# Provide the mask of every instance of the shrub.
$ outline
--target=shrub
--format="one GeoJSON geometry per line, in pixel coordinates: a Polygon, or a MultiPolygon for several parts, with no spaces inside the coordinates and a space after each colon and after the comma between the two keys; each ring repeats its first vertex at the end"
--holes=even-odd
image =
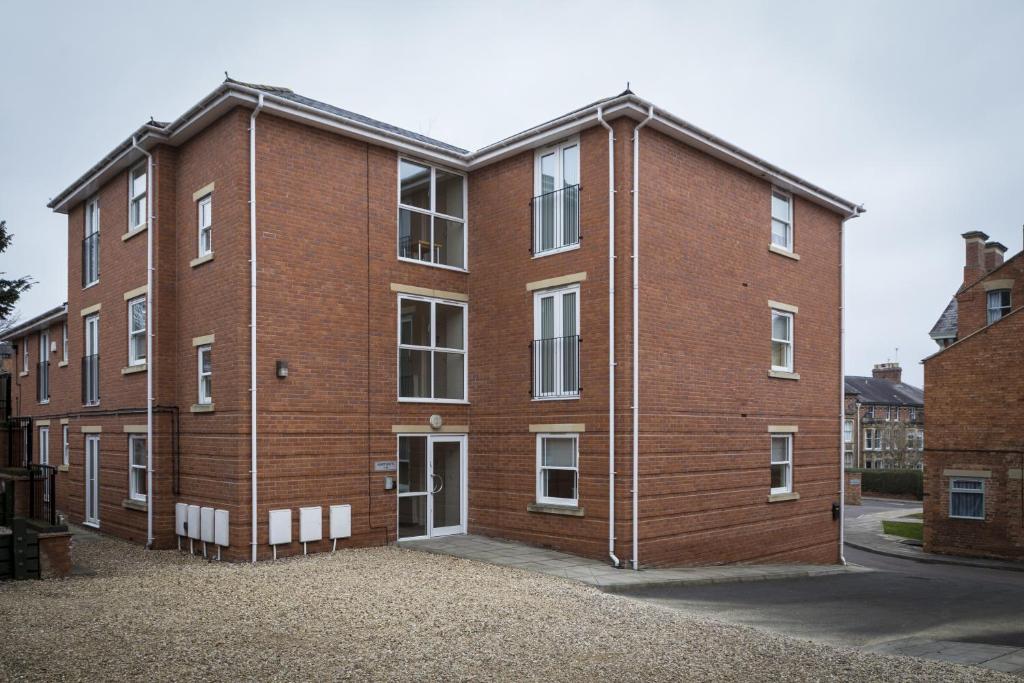
{"type": "Polygon", "coordinates": [[[862,491],[866,493],[871,492],[892,495],[911,495],[919,500],[923,500],[923,472],[917,469],[909,470],[891,470],[857,469],[848,471],[856,472],[861,475],[861,481],[862,491]]]}

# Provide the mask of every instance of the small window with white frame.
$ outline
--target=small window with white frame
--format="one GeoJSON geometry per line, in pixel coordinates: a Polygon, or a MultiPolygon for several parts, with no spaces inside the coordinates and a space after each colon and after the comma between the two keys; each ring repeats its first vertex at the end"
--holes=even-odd
{"type": "Polygon", "coordinates": [[[28,374],[30,366],[29,349],[29,337],[25,336],[22,340],[22,361],[23,359],[22,368],[22,374],[28,374]]]}
{"type": "Polygon", "coordinates": [[[1002,289],[987,292],[987,323],[991,324],[1006,316],[1011,311],[1011,291],[1008,289],[1002,289]]]}
{"type": "Polygon", "coordinates": [[[790,493],[793,491],[793,434],[771,434],[771,448],[770,461],[771,475],[770,494],[790,493]]]}
{"type": "Polygon", "coordinates": [[[129,173],[129,223],[128,228],[129,232],[141,229],[147,222],[147,165],[145,161],[132,168],[129,173]]]}
{"type": "Polygon", "coordinates": [[[213,403],[212,394],[212,362],[211,358],[212,346],[207,344],[197,347],[198,375],[198,404],[203,405],[209,405],[213,403]]]}
{"type": "Polygon", "coordinates": [[[207,194],[198,200],[197,207],[198,219],[198,256],[202,257],[213,253],[212,242],[212,194],[207,194]]]}
{"type": "Polygon", "coordinates": [[[44,426],[39,428],[39,463],[43,465],[49,465],[49,427],[44,426]]]}
{"type": "Polygon", "coordinates": [[[98,196],[86,201],[84,213],[84,238],[82,244],[82,287],[84,288],[94,285],[99,280],[100,234],[100,206],[98,196]]]}
{"type": "Polygon", "coordinates": [[[443,267],[465,270],[467,261],[467,239],[466,220],[467,194],[466,179],[464,175],[416,161],[399,158],[398,258],[443,267]]]}
{"type": "Polygon", "coordinates": [[[70,463],[70,452],[69,429],[69,424],[62,424],[62,465],[65,467],[69,467],[70,463]]]}
{"type": "Polygon", "coordinates": [[[398,325],[398,398],[402,401],[441,402],[465,402],[467,394],[466,350],[467,346],[467,308],[465,304],[446,300],[400,295],[398,299],[399,318],[398,325]]]}
{"type": "Polygon", "coordinates": [[[145,435],[129,435],[129,499],[145,503],[147,495],[147,439],[145,435]]]}
{"type": "Polygon", "coordinates": [[[854,423],[852,419],[845,419],[844,422],[844,443],[853,443],[853,435],[854,423]]]}
{"type": "Polygon", "coordinates": [[[128,334],[129,356],[129,366],[145,365],[146,359],[147,343],[146,345],[147,300],[145,296],[134,298],[128,302],[128,334]]]}
{"type": "Polygon", "coordinates": [[[68,325],[66,321],[62,327],[62,362],[66,364],[68,361],[69,356],[68,341],[68,325]]]}
{"type": "Polygon", "coordinates": [[[772,309],[771,314],[772,325],[771,333],[772,371],[793,373],[793,327],[794,317],[792,313],[772,309]]]}
{"type": "Polygon", "coordinates": [[[771,197],[771,243],[776,247],[792,252],[793,244],[792,197],[788,194],[778,190],[773,190],[771,197]]]}
{"type": "Polygon", "coordinates": [[[889,406],[888,408],[887,421],[899,421],[899,406],[889,406]]]}
{"type": "Polygon", "coordinates": [[[876,428],[865,428],[864,433],[864,450],[879,450],[879,445],[876,428]]]}
{"type": "Polygon", "coordinates": [[[533,254],[539,256],[577,248],[580,242],[580,183],[579,140],[575,138],[540,150],[535,155],[535,186],[532,204],[533,224],[533,254]]]}
{"type": "Polygon", "coordinates": [[[537,502],[541,504],[569,506],[575,507],[578,503],[578,447],[579,439],[577,434],[553,433],[555,434],[537,434],[537,502]]]}
{"type": "Polygon", "coordinates": [[[971,478],[952,478],[950,482],[949,509],[949,518],[985,520],[984,489],[984,480],[971,478]]]}

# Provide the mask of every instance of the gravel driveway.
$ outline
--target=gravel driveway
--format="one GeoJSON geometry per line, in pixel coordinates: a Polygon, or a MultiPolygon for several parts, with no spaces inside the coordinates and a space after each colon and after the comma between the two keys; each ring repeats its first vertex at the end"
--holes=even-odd
{"type": "Polygon", "coordinates": [[[348,551],[250,566],[212,563],[172,551],[147,552],[128,543],[91,535],[76,542],[76,559],[96,573],[67,579],[0,584],[0,679],[65,680],[311,679],[406,680],[860,680],[941,681],[1019,680],[992,672],[912,659],[884,657],[819,645],[745,628],[681,616],[678,612],[616,596],[558,578],[391,547],[348,551]]]}

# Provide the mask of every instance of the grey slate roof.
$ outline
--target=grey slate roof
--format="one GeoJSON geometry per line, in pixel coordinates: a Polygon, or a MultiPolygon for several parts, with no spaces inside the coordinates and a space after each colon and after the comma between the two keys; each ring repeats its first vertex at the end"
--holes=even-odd
{"type": "Polygon", "coordinates": [[[958,306],[956,297],[953,297],[929,333],[931,339],[955,339],[958,334],[958,306]]]}
{"type": "Polygon", "coordinates": [[[856,394],[860,402],[866,404],[897,405],[901,406],[924,407],[924,394],[923,390],[901,382],[896,383],[883,379],[876,379],[872,377],[852,376],[845,376],[845,393],[850,394],[856,394]]]}

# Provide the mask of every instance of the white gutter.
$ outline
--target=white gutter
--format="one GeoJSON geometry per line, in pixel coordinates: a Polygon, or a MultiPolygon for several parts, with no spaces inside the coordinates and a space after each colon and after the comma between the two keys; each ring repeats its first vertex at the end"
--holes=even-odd
{"type": "Polygon", "coordinates": [[[639,482],[638,472],[639,458],[639,312],[639,136],[640,130],[654,118],[654,106],[650,105],[649,115],[634,128],[633,141],[633,174],[632,201],[633,205],[632,250],[633,271],[632,276],[632,370],[633,374],[632,381],[632,567],[635,572],[639,569],[638,558],[638,516],[639,498],[638,494],[639,482]]]}
{"type": "Polygon", "coordinates": [[[154,401],[152,376],[155,360],[152,348],[153,344],[154,330],[152,322],[153,316],[153,242],[155,210],[153,187],[153,162],[151,153],[138,146],[136,137],[132,136],[132,146],[147,157],[147,192],[146,196],[148,212],[147,223],[146,318],[146,429],[147,461],[146,472],[147,486],[146,490],[147,534],[146,548],[152,548],[154,542],[153,523],[153,501],[154,497],[153,482],[153,407],[154,401]]]}
{"type": "Polygon", "coordinates": [[[260,93],[256,107],[251,115],[249,131],[250,147],[250,197],[249,201],[250,217],[250,391],[251,421],[251,461],[250,465],[252,510],[251,527],[251,560],[254,564],[257,560],[258,527],[257,484],[257,368],[256,317],[257,290],[256,286],[257,266],[256,239],[256,136],[256,119],[263,107],[263,95],[260,93]]]}
{"type": "Polygon", "coordinates": [[[603,110],[599,107],[596,118],[608,131],[609,185],[608,194],[609,208],[608,287],[609,292],[608,315],[609,357],[609,424],[608,428],[609,450],[608,456],[609,472],[609,522],[608,553],[613,565],[618,568],[622,565],[615,553],[616,530],[615,525],[615,492],[616,482],[615,459],[615,275],[615,185],[614,160],[614,131],[603,117],[603,110]]]}

